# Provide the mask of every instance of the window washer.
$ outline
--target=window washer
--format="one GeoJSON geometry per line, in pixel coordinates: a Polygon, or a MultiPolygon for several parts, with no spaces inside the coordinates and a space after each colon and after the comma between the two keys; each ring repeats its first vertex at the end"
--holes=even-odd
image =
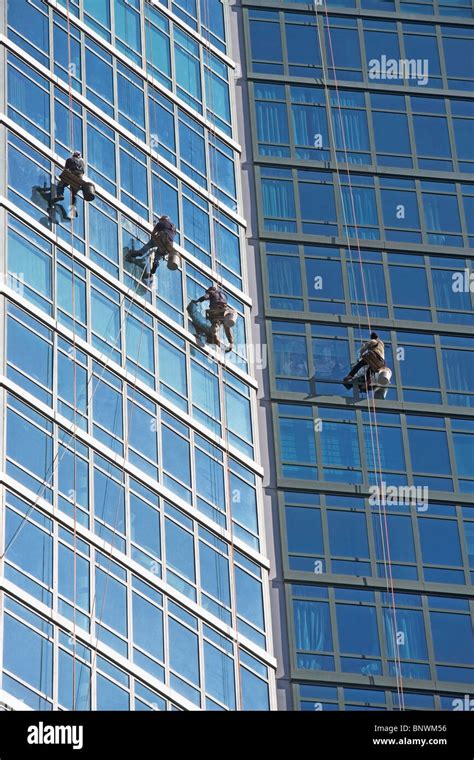
{"type": "Polygon", "coordinates": [[[126,256],[126,260],[132,262],[136,259],[145,256],[150,250],[155,249],[151,268],[147,279],[149,284],[152,280],[154,274],[159,265],[159,261],[167,256],[167,265],[170,270],[175,270],[179,268],[179,263],[180,259],[179,255],[175,250],[173,244],[176,233],[176,227],[168,215],[162,215],[159,219],[153,230],[149,241],[138,250],[130,249],[126,256]]]}
{"type": "Polygon", "coordinates": [[[64,200],[64,192],[67,186],[71,192],[71,207],[75,209],[77,193],[81,190],[85,201],[93,201],[95,197],[95,188],[92,182],[85,182],[83,178],[85,169],[84,161],[79,150],[75,150],[73,154],[67,159],[63,170],[59,176],[59,181],[56,190],[56,194],[51,200],[52,205],[59,203],[64,200]]]}
{"type": "Polygon", "coordinates": [[[350,371],[342,381],[346,387],[350,387],[356,374],[362,367],[367,366],[366,381],[368,387],[370,382],[371,374],[377,372],[385,366],[385,349],[383,341],[379,338],[377,332],[370,332],[370,340],[365,342],[362,346],[359,353],[360,357],[359,361],[354,365],[350,371]]]}
{"type": "Polygon", "coordinates": [[[228,306],[227,298],[223,290],[214,286],[210,286],[206,291],[204,296],[190,303],[200,303],[205,301],[209,301],[209,307],[206,311],[206,317],[211,322],[210,335],[212,341],[217,347],[221,345],[218,334],[220,328],[222,325],[229,345],[225,349],[227,353],[232,350],[234,341],[231,327],[235,325],[236,318],[236,314],[235,310],[228,306]]]}

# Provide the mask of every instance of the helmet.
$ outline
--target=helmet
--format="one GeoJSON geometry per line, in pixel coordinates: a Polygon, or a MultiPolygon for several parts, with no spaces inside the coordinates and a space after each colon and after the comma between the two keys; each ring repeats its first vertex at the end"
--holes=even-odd
{"type": "Polygon", "coordinates": [[[81,157],[81,152],[79,150],[75,150],[72,155],[75,157],[81,157]]]}
{"type": "Polygon", "coordinates": [[[215,286],[210,286],[210,287],[206,289],[206,293],[213,292],[217,290],[217,287],[215,286]]]}

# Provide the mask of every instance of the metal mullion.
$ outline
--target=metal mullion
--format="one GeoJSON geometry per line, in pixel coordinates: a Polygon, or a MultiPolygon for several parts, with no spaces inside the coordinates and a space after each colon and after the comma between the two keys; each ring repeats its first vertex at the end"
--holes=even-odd
{"type": "Polygon", "coordinates": [[[452,428],[452,418],[447,412],[444,416],[445,420],[445,430],[448,450],[448,454],[451,474],[451,478],[453,485],[453,492],[460,493],[459,480],[463,478],[458,473],[457,461],[455,453],[454,440],[454,436],[452,428]]]}
{"type": "MultiPolygon", "coordinates": [[[[422,585],[424,582],[423,561],[420,532],[418,520],[420,519],[417,505],[410,504],[409,513],[411,519],[412,531],[415,553],[415,561],[417,570],[418,580],[422,585]]],[[[413,481],[413,476],[409,479],[413,481]]]]}
{"type": "Polygon", "coordinates": [[[465,586],[470,585],[471,579],[471,570],[469,561],[469,557],[467,549],[467,537],[466,524],[463,518],[462,509],[460,505],[456,503],[455,508],[459,536],[465,540],[460,540],[462,563],[463,561],[463,569],[466,581],[465,582],[465,586]]]}
{"type": "MultiPolygon", "coordinates": [[[[396,676],[390,675],[390,661],[387,643],[387,634],[385,622],[385,608],[388,608],[389,602],[383,603],[383,594],[389,594],[385,591],[379,590],[381,591],[374,590],[374,605],[377,625],[380,645],[380,656],[382,663],[382,674],[387,678],[396,679],[396,676]]],[[[394,651],[398,649],[395,641],[394,651]]],[[[398,632],[395,630],[395,638],[398,632]]],[[[396,660],[394,664],[396,668],[397,666],[396,660]]]]}
{"type": "MultiPolygon", "coordinates": [[[[445,91],[447,91],[447,96],[450,97],[448,78],[446,65],[444,51],[443,41],[443,37],[440,23],[435,23],[435,37],[437,44],[441,78],[441,88],[445,91]]],[[[446,22],[442,21],[444,26],[446,22]]],[[[434,37],[431,34],[430,37],[434,37]]]]}
{"type": "Polygon", "coordinates": [[[431,676],[431,681],[435,683],[437,682],[436,669],[436,659],[434,649],[434,645],[431,627],[431,621],[429,608],[428,595],[427,593],[421,593],[421,606],[425,629],[428,658],[431,676]]]}
{"type": "Polygon", "coordinates": [[[447,390],[446,382],[443,359],[443,347],[441,343],[441,337],[439,333],[434,334],[434,344],[437,362],[442,404],[444,406],[449,406],[449,402],[447,390]]]}
{"type": "Polygon", "coordinates": [[[198,627],[196,633],[197,633],[199,658],[198,662],[199,672],[199,685],[196,691],[199,691],[200,701],[200,706],[202,710],[206,710],[206,690],[205,667],[204,642],[204,622],[199,618],[197,619],[198,627]]]}
{"type": "MultiPolygon", "coordinates": [[[[370,483],[369,474],[369,459],[366,452],[364,426],[364,412],[366,411],[361,405],[355,409],[355,419],[356,429],[359,451],[360,469],[362,477],[362,481],[366,483],[370,483]]],[[[377,483],[378,469],[378,462],[375,455],[375,449],[374,452],[374,476],[377,483]]],[[[367,522],[367,511],[365,512],[366,531],[368,527],[367,522]]],[[[371,420],[372,410],[368,414],[368,420],[371,420]]],[[[369,422],[370,426],[373,422],[369,422]]]]}
{"type": "Polygon", "coordinates": [[[376,546],[374,524],[374,515],[376,515],[376,511],[371,509],[367,499],[365,499],[365,509],[367,528],[368,538],[369,554],[371,569],[371,573],[372,577],[378,577],[378,564],[376,546]]]}
{"type": "Polygon", "coordinates": [[[365,105],[364,109],[366,114],[369,143],[370,160],[371,162],[370,166],[375,173],[377,166],[377,149],[375,137],[374,122],[372,105],[371,100],[371,91],[367,90],[363,92],[365,105]]]}
{"type": "MultiPolygon", "coordinates": [[[[465,213],[464,206],[464,201],[461,189],[462,180],[454,181],[455,189],[455,194],[458,206],[461,230],[461,234],[465,248],[470,248],[469,241],[469,235],[465,213]]],[[[469,175],[465,178],[468,179],[469,175]]]]}
{"type": "Polygon", "coordinates": [[[327,514],[328,506],[326,502],[326,493],[319,495],[319,504],[321,522],[321,526],[323,542],[324,572],[327,576],[330,563],[331,555],[329,537],[328,516],[327,514]],[[324,494],[324,500],[320,498],[324,494]]]}
{"type": "Polygon", "coordinates": [[[334,669],[334,674],[342,673],[342,668],[341,661],[342,655],[339,641],[339,637],[337,619],[337,605],[335,593],[335,588],[332,586],[328,586],[328,597],[327,601],[329,608],[329,616],[332,633],[333,652],[335,668],[334,669]]]}
{"type": "MultiPolygon", "coordinates": [[[[290,77],[289,70],[288,57],[288,53],[286,35],[285,13],[283,9],[279,8],[277,11],[278,15],[278,26],[280,31],[280,35],[282,55],[283,76],[286,78],[290,77]]],[[[248,48],[249,52],[249,57],[251,48],[249,44],[248,48]]],[[[250,43],[250,32],[249,34],[249,43],[250,43]]],[[[250,22],[249,27],[250,29],[250,22]]]]}

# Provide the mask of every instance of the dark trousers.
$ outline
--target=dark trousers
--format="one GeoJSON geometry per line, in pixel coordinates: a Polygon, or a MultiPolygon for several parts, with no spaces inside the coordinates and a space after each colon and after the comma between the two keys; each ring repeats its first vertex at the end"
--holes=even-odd
{"type": "MultiPolygon", "coordinates": [[[[135,251],[131,251],[129,255],[130,259],[141,258],[150,250],[155,248],[155,244],[151,240],[141,248],[135,251]]],[[[157,248],[155,250],[151,267],[150,272],[151,275],[155,274],[159,264],[160,259],[165,257],[157,248]]]]}
{"type": "MultiPolygon", "coordinates": [[[[59,196],[64,196],[64,192],[66,187],[70,186],[71,200],[71,205],[74,206],[76,202],[77,193],[77,189],[78,188],[74,189],[61,179],[57,184],[56,193],[59,196]]],[[[79,174],[73,173],[77,176],[78,180],[82,180],[83,174],[79,174]]]]}
{"type": "Polygon", "coordinates": [[[357,374],[357,373],[362,367],[367,366],[367,361],[363,358],[362,358],[354,365],[348,374],[348,376],[353,377],[357,374]]]}

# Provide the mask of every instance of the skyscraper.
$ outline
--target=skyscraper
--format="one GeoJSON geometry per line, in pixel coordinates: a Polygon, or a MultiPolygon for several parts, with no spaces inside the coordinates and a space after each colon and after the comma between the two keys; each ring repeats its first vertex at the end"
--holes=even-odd
{"type": "Polygon", "coordinates": [[[2,103],[1,160],[2,300],[2,482],[1,627],[1,701],[6,708],[121,710],[184,709],[229,710],[270,709],[276,707],[268,587],[269,568],[263,531],[262,478],[256,422],[256,381],[243,351],[251,325],[240,181],[240,151],[235,127],[234,64],[229,52],[228,19],[220,0],[187,1],[97,0],[53,2],[12,0],[1,4],[2,103]],[[238,316],[233,353],[198,347],[185,307],[200,297],[213,283],[223,287],[238,316]],[[173,272],[162,260],[150,288],[142,279],[144,260],[126,261],[126,255],[147,241],[157,218],[167,213],[177,226],[176,246],[182,266],[173,272]],[[87,203],[79,192],[76,215],[66,188],[61,202],[53,203],[58,176],[72,151],[81,151],[85,161],[85,179],[95,185],[95,200],[87,203]]]}
{"type": "Polygon", "coordinates": [[[474,340],[472,336],[474,210],[473,157],[473,15],[470,1],[330,0],[326,3],[244,2],[236,10],[244,74],[238,88],[245,167],[253,167],[248,177],[246,214],[256,265],[253,292],[256,336],[268,344],[268,367],[263,376],[260,429],[267,430],[268,451],[261,451],[268,475],[266,508],[272,557],[273,626],[278,667],[278,708],[288,710],[324,710],[473,709],[473,586],[474,340]],[[372,330],[384,341],[386,362],[393,371],[391,386],[374,394],[341,384],[372,330]]]}

